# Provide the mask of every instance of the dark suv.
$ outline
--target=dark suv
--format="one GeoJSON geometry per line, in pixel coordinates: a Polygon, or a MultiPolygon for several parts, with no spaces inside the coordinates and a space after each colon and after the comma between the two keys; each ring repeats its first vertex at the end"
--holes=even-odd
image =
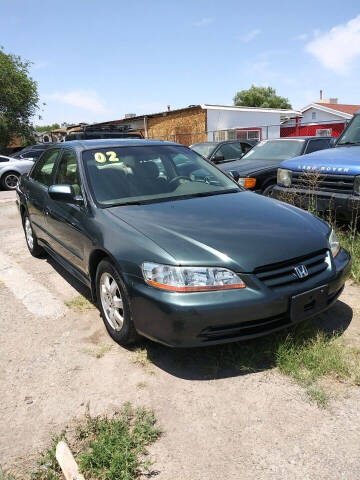
{"type": "Polygon", "coordinates": [[[271,196],[277,181],[277,170],[280,164],[283,160],[324,149],[331,148],[334,144],[334,139],[331,137],[291,137],[275,139],[263,140],[256,145],[238,161],[227,162],[218,166],[228,173],[229,173],[245,188],[250,189],[267,196],[271,196]]]}
{"type": "Polygon", "coordinates": [[[173,346],[195,346],[249,339],[290,326],[323,311],[333,304],[341,293],[350,268],[350,255],[341,248],[334,232],[327,223],[306,212],[245,190],[214,165],[187,147],[170,142],[129,140],[91,140],[60,143],[43,154],[28,175],[21,178],[17,199],[28,247],[32,255],[39,256],[47,252],[72,274],[91,289],[110,335],[121,344],[131,343],[141,334],[159,342],[173,346]]]}

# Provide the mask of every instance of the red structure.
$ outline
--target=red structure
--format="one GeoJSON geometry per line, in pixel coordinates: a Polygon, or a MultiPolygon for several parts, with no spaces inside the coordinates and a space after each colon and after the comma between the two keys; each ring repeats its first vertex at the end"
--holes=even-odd
{"type": "Polygon", "coordinates": [[[300,124],[292,126],[285,126],[280,128],[280,136],[283,137],[309,136],[318,136],[325,135],[324,130],[328,130],[328,135],[335,137],[339,137],[346,125],[346,122],[340,122],[338,123],[324,123],[304,125],[300,124]]]}

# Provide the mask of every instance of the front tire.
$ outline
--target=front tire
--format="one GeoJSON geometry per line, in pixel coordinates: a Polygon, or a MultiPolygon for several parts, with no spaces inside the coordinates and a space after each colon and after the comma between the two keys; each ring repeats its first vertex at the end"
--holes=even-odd
{"type": "Polygon", "coordinates": [[[20,175],[18,173],[14,172],[7,172],[2,176],[1,180],[1,184],[3,189],[8,190],[15,190],[19,182],[20,175]]]}
{"type": "Polygon", "coordinates": [[[36,235],[35,234],[32,228],[30,220],[28,215],[26,213],[23,217],[23,225],[25,236],[27,246],[32,256],[37,257],[35,258],[40,258],[44,256],[45,252],[43,248],[39,246],[36,235]]]}
{"type": "Polygon", "coordinates": [[[272,197],[274,186],[275,188],[275,184],[271,184],[269,185],[264,189],[262,193],[263,195],[268,197],[272,197]]]}
{"type": "Polygon", "coordinates": [[[96,276],[96,292],[98,304],[104,323],[108,332],[113,339],[121,345],[127,345],[136,342],[139,337],[132,320],[129,296],[125,285],[114,265],[107,260],[102,260],[98,266],[96,276]]]}

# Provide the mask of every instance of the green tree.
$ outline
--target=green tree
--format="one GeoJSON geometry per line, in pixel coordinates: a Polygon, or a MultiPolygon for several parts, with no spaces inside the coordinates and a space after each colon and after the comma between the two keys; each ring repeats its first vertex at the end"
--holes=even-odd
{"type": "Polygon", "coordinates": [[[259,87],[252,85],[250,89],[237,92],[234,98],[234,105],[239,106],[257,107],[270,108],[280,108],[287,109],[292,108],[287,98],[276,95],[276,90],[270,87],[259,87]]]}
{"type": "Polygon", "coordinates": [[[6,54],[0,47],[0,149],[5,149],[14,137],[21,136],[25,142],[33,140],[33,127],[31,123],[31,119],[35,114],[39,107],[39,97],[37,89],[37,84],[29,75],[29,67],[31,62],[22,60],[20,57],[12,54],[6,54]]]}
{"type": "Polygon", "coordinates": [[[57,123],[53,123],[55,124],[41,126],[37,126],[35,127],[35,131],[40,133],[50,131],[56,129],[60,129],[60,125],[57,123]]]}

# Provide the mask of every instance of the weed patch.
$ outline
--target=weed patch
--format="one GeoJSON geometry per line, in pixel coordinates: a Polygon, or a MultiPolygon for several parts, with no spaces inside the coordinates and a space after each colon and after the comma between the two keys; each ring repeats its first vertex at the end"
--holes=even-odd
{"type": "MultiPolygon", "coordinates": [[[[72,451],[82,473],[87,480],[128,480],[137,479],[140,473],[144,471],[148,472],[152,463],[146,458],[148,454],[147,447],[158,439],[161,433],[156,426],[156,421],[153,412],[142,408],[134,409],[128,403],[121,411],[110,418],[105,416],[94,416],[86,415],[85,421],[76,428],[69,442],[65,431],[61,436],[53,438],[51,446],[39,459],[37,471],[31,474],[31,480],[62,480],[63,476],[55,457],[55,452],[58,441],[65,439],[72,451]]],[[[0,480],[11,480],[5,477],[0,480]]]]}
{"type": "Polygon", "coordinates": [[[112,345],[102,345],[98,346],[91,348],[84,349],[84,352],[98,359],[102,358],[102,357],[112,349],[112,345]]]}
{"type": "Polygon", "coordinates": [[[338,229],[337,234],[340,242],[343,247],[350,252],[352,259],[351,276],[356,282],[360,283],[360,233],[354,229],[350,229],[346,231],[338,229]]]}
{"type": "Polygon", "coordinates": [[[133,354],[131,362],[142,367],[150,373],[155,373],[151,369],[152,362],[150,358],[149,357],[147,348],[144,348],[140,347],[135,349],[134,353],[133,354]]]}
{"type": "Polygon", "coordinates": [[[80,312],[84,312],[86,311],[94,308],[94,305],[82,295],[78,295],[72,299],[64,302],[66,306],[72,309],[80,312]]]}

